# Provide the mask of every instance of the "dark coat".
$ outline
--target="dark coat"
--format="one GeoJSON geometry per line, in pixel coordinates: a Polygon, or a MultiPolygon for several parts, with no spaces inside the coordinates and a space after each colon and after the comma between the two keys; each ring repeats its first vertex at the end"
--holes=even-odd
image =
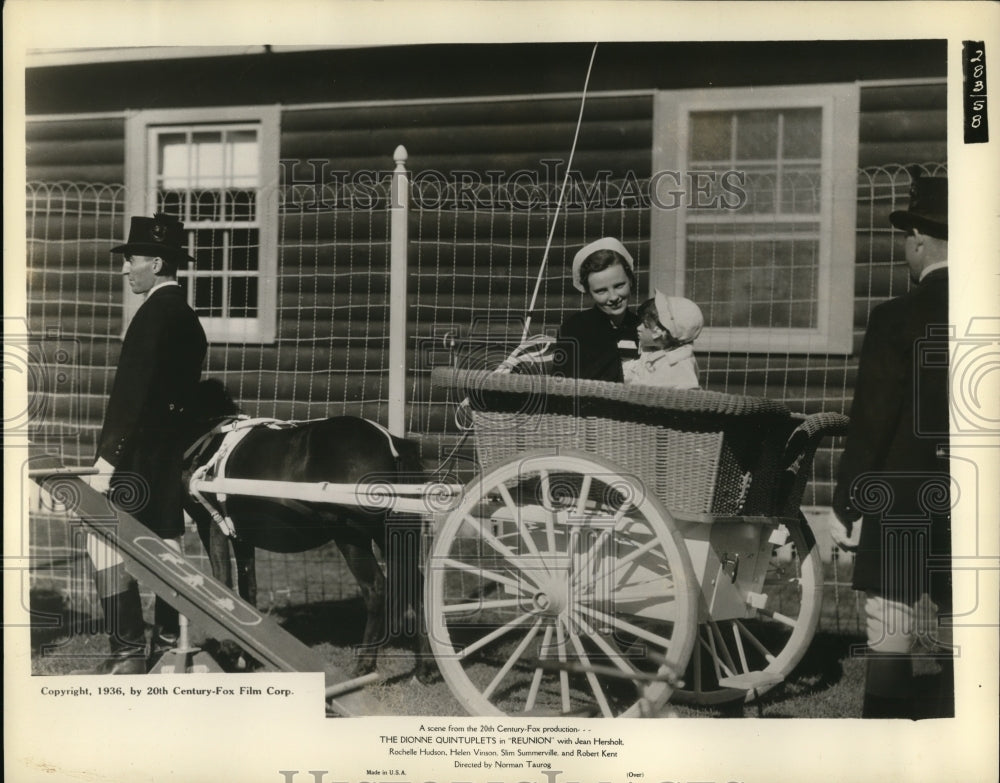
{"type": "Polygon", "coordinates": [[[97,455],[115,467],[110,495],[114,501],[162,537],[174,537],[183,533],[181,466],[184,445],[182,439],[184,409],[199,380],[207,346],[205,334],[196,315],[188,305],[180,286],[167,286],[153,292],[139,308],[126,331],[97,449],[97,455]]]}
{"type": "Polygon", "coordinates": [[[627,310],[622,325],[616,329],[608,317],[595,307],[573,314],[560,326],[553,370],[555,374],[583,379],[623,382],[622,361],[638,356],[638,343],[637,328],[640,321],[633,311],[627,310]]]}
{"type": "Polygon", "coordinates": [[[948,269],[934,271],[906,294],[879,305],[872,311],[862,348],[846,444],[839,466],[833,505],[838,516],[845,520],[864,519],[853,579],[855,589],[871,591],[895,600],[912,601],[926,590],[939,602],[950,603],[950,491],[947,459],[938,456],[938,448],[948,444],[948,269]]]}

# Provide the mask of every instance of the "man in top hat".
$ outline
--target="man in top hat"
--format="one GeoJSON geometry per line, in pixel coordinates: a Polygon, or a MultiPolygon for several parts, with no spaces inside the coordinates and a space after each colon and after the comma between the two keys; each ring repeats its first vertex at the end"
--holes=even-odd
{"type": "MultiPolygon", "coordinates": [[[[915,640],[914,603],[927,592],[943,614],[951,609],[950,477],[947,456],[949,417],[947,361],[922,361],[922,357],[948,357],[948,245],[947,178],[933,177],[913,180],[908,210],[891,212],[890,223],[905,233],[905,256],[914,285],[903,295],[877,306],[871,313],[862,348],[845,449],[840,461],[832,508],[841,523],[834,522],[831,532],[839,545],[857,551],[852,585],[866,594],[867,654],[863,717],[943,717],[953,715],[954,685],[950,658],[943,660],[937,692],[915,697],[911,650],[915,640]]],[[[932,630],[932,644],[943,658],[951,652],[932,630]]]]}
{"type": "MultiPolygon", "coordinates": [[[[126,331],[97,447],[96,475],[91,482],[94,488],[129,501],[134,516],[157,535],[175,543],[178,551],[183,528],[181,466],[184,448],[179,438],[184,409],[198,382],[207,347],[205,333],[194,311],[189,307],[176,278],[178,267],[194,261],[184,250],[186,234],[180,220],[159,213],[153,217],[132,217],[127,243],[113,248],[111,252],[124,255],[122,270],[132,291],[145,297],[126,331]]],[[[136,580],[128,574],[118,553],[91,535],[87,548],[95,566],[97,587],[109,632],[111,653],[92,673],[136,674],[146,672],[145,628],[136,580]]],[[[157,596],[154,614],[153,652],[171,647],[178,631],[178,613],[157,596]]]]}

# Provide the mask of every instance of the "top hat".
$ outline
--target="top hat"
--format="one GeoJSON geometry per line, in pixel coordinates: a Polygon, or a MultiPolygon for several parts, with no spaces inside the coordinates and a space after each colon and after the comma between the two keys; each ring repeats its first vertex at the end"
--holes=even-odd
{"type": "Polygon", "coordinates": [[[195,259],[185,252],[186,234],[182,223],[174,217],[160,212],[151,217],[131,217],[129,234],[126,243],[112,248],[111,253],[122,253],[126,255],[140,255],[161,258],[176,265],[182,263],[195,263],[195,259]]]}
{"type": "Polygon", "coordinates": [[[588,293],[587,285],[580,278],[580,268],[585,259],[595,252],[602,250],[611,250],[623,257],[629,269],[634,271],[634,260],[619,240],[610,237],[606,237],[590,243],[577,252],[572,263],[572,278],[573,286],[582,293],[588,293]]]}
{"type": "Polygon", "coordinates": [[[948,181],[946,177],[917,177],[911,183],[908,210],[893,211],[889,217],[890,223],[895,227],[905,231],[916,229],[925,234],[941,239],[948,240],[948,181]]]}
{"type": "Polygon", "coordinates": [[[683,344],[693,342],[701,332],[704,325],[703,315],[697,304],[690,300],[683,297],[668,296],[655,289],[653,298],[656,307],[658,319],[661,325],[666,328],[674,339],[683,344]]]}

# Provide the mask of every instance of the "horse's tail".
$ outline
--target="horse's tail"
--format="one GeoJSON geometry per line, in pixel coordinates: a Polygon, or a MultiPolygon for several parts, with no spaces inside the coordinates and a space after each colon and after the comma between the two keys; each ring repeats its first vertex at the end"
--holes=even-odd
{"type": "Polygon", "coordinates": [[[392,442],[398,455],[396,462],[397,472],[409,483],[416,483],[422,481],[425,475],[425,470],[420,453],[420,445],[414,441],[392,436],[392,442]]]}

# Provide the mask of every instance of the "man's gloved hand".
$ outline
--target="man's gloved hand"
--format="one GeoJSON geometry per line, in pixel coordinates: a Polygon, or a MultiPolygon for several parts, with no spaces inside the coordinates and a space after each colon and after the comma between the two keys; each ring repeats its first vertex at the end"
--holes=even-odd
{"type": "Polygon", "coordinates": [[[852,552],[856,550],[860,541],[862,522],[861,518],[851,519],[835,512],[829,519],[829,532],[834,543],[844,551],[852,552]]]}
{"type": "Polygon", "coordinates": [[[109,490],[111,477],[114,471],[114,467],[102,458],[98,458],[95,462],[93,467],[99,472],[85,477],[88,484],[97,491],[103,494],[107,494],[109,490]]]}

